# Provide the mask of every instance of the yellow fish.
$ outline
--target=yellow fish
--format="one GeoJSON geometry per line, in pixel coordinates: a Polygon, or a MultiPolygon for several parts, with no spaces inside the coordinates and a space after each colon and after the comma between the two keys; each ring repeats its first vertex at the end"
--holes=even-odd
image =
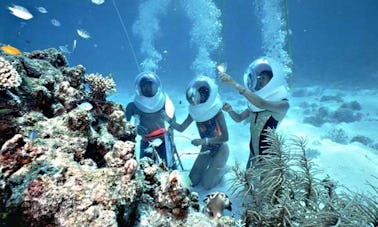
{"type": "Polygon", "coordinates": [[[2,47],[1,45],[1,49],[5,54],[12,55],[20,55],[23,53],[20,50],[15,47],[8,45],[3,45],[2,47]]]}

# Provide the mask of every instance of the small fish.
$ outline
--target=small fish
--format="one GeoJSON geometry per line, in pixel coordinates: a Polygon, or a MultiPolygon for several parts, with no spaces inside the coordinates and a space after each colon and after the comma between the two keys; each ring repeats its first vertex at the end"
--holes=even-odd
{"type": "Polygon", "coordinates": [[[80,104],[77,108],[81,109],[82,110],[89,111],[94,108],[93,107],[89,102],[84,102],[80,104]]]}
{"type": "Polygon", "coordinates": [[[152,153],[154,148],[152,147],[148,147],[143,150],[147,153],[152,153]]]}
{"type": "Polygon", "coordinates": [[[51,19],[50,21],[52,25],[56,27],[60,27],[61,25],[60,21],[58,21],[58,20],[54,18],[55,19],[51,19]]]}
{"type": "Polygon", "coordinates": [[[72,51],[73,53],[76,48],[77,44],[77,40],[75,39],[74,38],[72,47],[72,51]]]}
{"type": "Polygon", "coordinates": [[[29,20],[33,18],[33,16],[25,7],[17,5],[12,5],[14,6],[8,6],[8,8],[11,12],[13,15],[17,17],[25,20],[29,20]]]}
{"type": "Polygon", "coordinates": [[[91,37],[89,32],[83,29],[77,29],[77,34],[81,37],[85,39],[89,39],[91,37]]]}
{"type": "Polygon", "coordinates": [[[100,5],[104,3],[106,1],[104,0],[91,0],[91,2],[97,5],[100,5]]]}
{"type": "Polygon", "coordinates": [[[9,55],[20,55],[23,53],[20,50],[15,47],[8,45],[3,45],[2,47],[1,45],[1,50],[5,53],[9,55]]]}
{"type": "Polygon", "coordinates": [[[47,12],[46,8],[45,8],[41,6],[40,7],[36,7],[37,10],[41,13],[46,14],[48,11],[47,12]]]}
{"type": "Polygon", "coordinates": [[[29,133],[29,137],[31,140],[35,140],[38,136],[38,132],[34,130],[33,130],[29,133]]]}
{"type": "Polygon", "coordinates": [[[189,177],[188,176],[188,175],[182,173],[177,170],[174,170],[170,173],[169,178],[169,182],[175,182],[179,185],[190,190],[191,188],[191,182],[189,177]]]}
{"type": "Polygon", "coordinates": [[[163,143],[162,139],[158,138],[154,139],[153,141],[149,142],[149,146],[152,147],[158,147],[163,143]]]}

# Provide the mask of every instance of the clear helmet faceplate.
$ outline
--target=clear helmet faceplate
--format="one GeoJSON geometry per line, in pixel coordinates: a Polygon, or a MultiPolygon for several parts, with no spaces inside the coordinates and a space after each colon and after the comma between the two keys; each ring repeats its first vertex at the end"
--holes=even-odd
{"type": "Polygon", "coordinates": [[[134,100],[135,105],[142,111],[147,113],[151,113],[159,111],[164,105],[165,101],[165,94],[162,92],[160,79],[155,73],[151,72],[142,72],[136,77],[135,82],[135,90],[136,94],[134,100]]]}
{"type": "Polygon", "coordinates": [[[189,103],[190,103],[189,108],[189,113],[194,120],[198,122],[203,122],[208,120],[215,116],[218,113],[222,106],[222,102],[218,93],[218,88],[213,79],[206,76],[199,76],[190,82],[186,90],[186,97],[189,103]]]}
{"type": "MultiPolygon", "coordinates": [[[[266,57],[260,57],[252,62],[248,67],[244,75],[244,83],[245,87],[252,91],[257,95],[269,101],[278,101],[284,99],[288,97],[288,87],[283,68],[278,62],[270,58],[266,57]],[[265,71],[272,72],[273,76],[267,84],[263,87],[261,89],[257,88],[257,81],[260,74],[265,71]]],[[[249,107],[252,111],[256,112],[264,110],[249,103],[249,107]]]]}

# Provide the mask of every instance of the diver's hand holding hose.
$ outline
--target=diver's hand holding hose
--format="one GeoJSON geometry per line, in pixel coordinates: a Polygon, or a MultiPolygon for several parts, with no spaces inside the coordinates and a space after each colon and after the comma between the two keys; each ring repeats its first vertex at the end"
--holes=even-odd
{"type": "Polygon", "coordinates": [[[201,146],[208,145],[208,138],[203,138],[205,139],[193,139],[191,142],[192,145],[197,146],[201,146]]]}
{"type": "Polygon", "coordinates": [[[224,72],[219,72],[219,76],[220,80],[232,86],[232,85],[234,82],[234,81],[231,76],[224,72]]]}

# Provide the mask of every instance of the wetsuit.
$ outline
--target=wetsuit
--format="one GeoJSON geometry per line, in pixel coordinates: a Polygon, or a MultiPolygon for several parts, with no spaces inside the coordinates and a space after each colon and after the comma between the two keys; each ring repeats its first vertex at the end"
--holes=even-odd
{"type": "Polygon", "coordinates": [[[247,169],[251,167],[254,160],[253,159],[256,155],[257,151],[259,155],[262,155],[267,154],[263,152],[267,149],[268,144],[266,141],[266,131],[268,128],[275,129],[277,126],[279,121],[275,119],[272,115],[272,112],[265,110],[266,111],[256,112],[252,112],[250,118],[251,123],[250,124],[250,128],[251,136],[249,145],[250,149],[250,153],[249,158],[247,164],[247,169]],[[254,139],[257,138],[259,139],[254,139]]]}

